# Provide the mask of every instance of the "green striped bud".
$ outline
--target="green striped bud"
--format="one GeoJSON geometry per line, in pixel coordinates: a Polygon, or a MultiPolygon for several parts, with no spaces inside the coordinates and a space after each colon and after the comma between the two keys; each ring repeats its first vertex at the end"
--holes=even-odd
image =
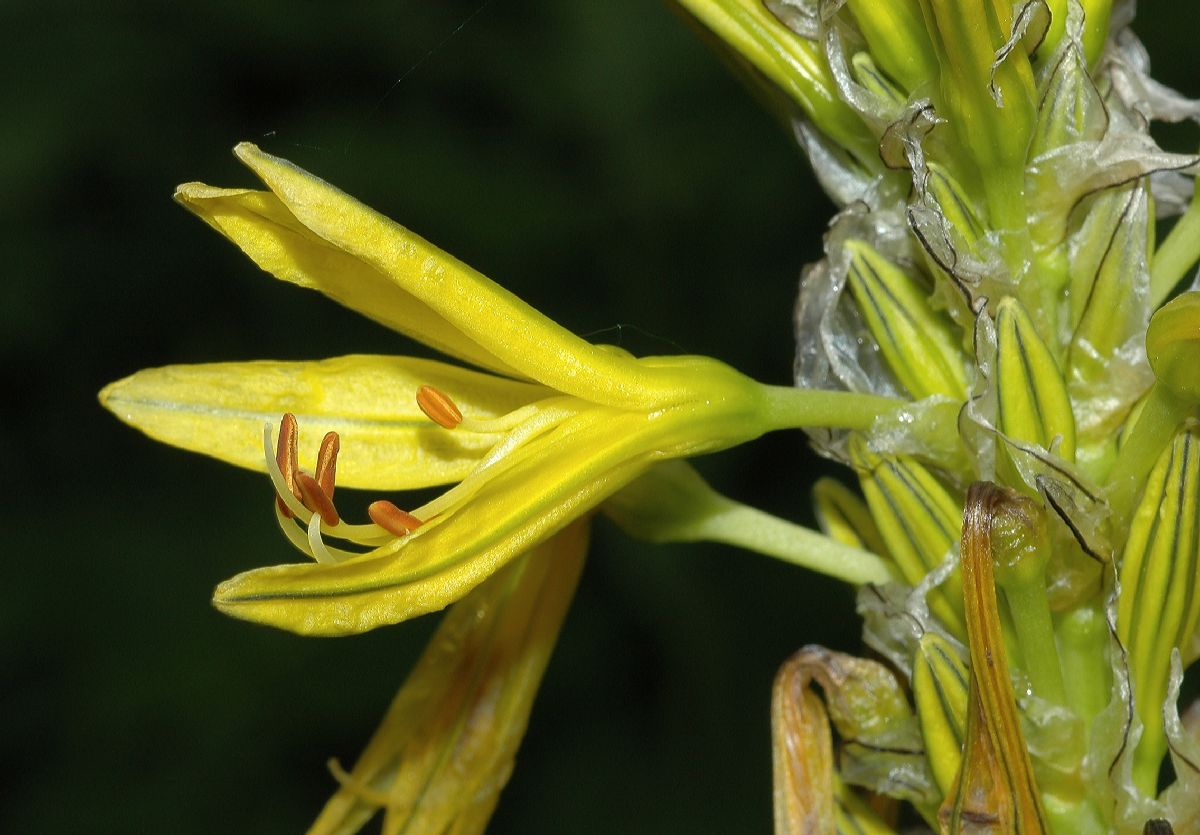
{"type": "Polygon", "coordinates": [[[888,557],[888,550],[865,502],[839,481],[829,477],[823,477],[817,481],[813,488],[814,509],[819,527],[828,536],[845,545],[870,551],[884,557],[888,557]]]}
{"type": "Polygon", "coordinates": [[[882,70],[898,82],[910,93],[925,85],[936,81],[938,77],[938,62],[926,29],[920,5],[916,0],[890,0],[886,3],[875,0],[847,0],[849,6],[873,57],[882,70]]]}
{"type": "Polygon", "coordinates": [[[851,58],[851,66],[855,79],[866,89],[879,100],[886,102],[898,108],[903,106],[906,100],[904,95],[878,68],[867,52],[858,52],[851,58]]]}
{"type": "Polygon", "coordinates": [[[913,666],[912,689],[928,759],[935,780],[943,794],[950,794],[961,764],[968,709],[969,669],[949,642],[934,633],[926,633],[920,640],[913,666]]]}
{"type": "MultiPolygon", "coordinates": [[[[850,461],[860,475],[860,483],[870,511],[902,577],[911,585],[916,585],[931,571],[940,566],[952,552],[961,534],[962,508],[930,473],[913,459],[901,456],[884,456],[871,452],[861,437],[853,436],[849,447],[850,461]]],[[[956,573],[927,596],[930,609],[955,635],[964,635],[961,585],[956,573]]]]}
{"type": "Polygon", "coordinates": [[[772,82],[789,98],[795,102],[818,128],[838,144],[850,151],[859,162],[874,168],[879,168],[877,141],[854,111],[838,97],[835,80],[819,45],[798,36],[771,14],[760,0],[678,0],[679,5],[694,16],[739,57],[772,82]]]}
{"type": "Polygon", "coordinates": [[[1200,291],[1191,291],[1182,294],[1159,309],[1151,319],[1146,338],[1147,355],[1159,384],[1169,389],[1173,394],[1191,404],[1200,403],[1200,291]]]}
{"type": "Polygon", "coordinates": [[[1132,519],[1121,562],[1117,625],[1118,636],[1127,649],[1136,708],[1146,730],[1134,754],[1134,780],[1144,793],[1154,796],[1160,764],[1167,747],[1161,714],[1168,687],[1170,654],[1175,647],[1186,650],[1200,618],[1200,596],[1194,592],[1200,582],[1200,430],[1193,428],[1180,432],[1156,462],[1132,519]]]}
{"type": "Polygon", "coordinates": [[[1066,461],[1073,461],[1075,453],[1075,432],[1074,417],[1065,381],[1051,352],[1039,335],[1032,320],[1018,300],[1007,296],[997,305],[996,320],[997,356],[994,379],[998,402],[997,424],[999,430],[1009,437],[1054,451],[1066,461]]]}
{"type": "Polygon", "coordinates": [[[851,291],[866,322],[892,372],[913,397],[919,399],[935,395],[944,395],[956,400],[965,400],[967,392],[966,356],[959,343],[955,327],[949,317],[933,311],[928,300],[928,289],[861,240],[849,240],[844,245],[850,257],[848,276],[851,291]]]}

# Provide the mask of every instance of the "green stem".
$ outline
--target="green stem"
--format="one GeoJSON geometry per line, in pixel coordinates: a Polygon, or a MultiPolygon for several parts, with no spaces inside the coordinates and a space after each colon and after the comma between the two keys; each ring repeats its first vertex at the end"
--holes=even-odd
{"type": "Polygon", "coordinates": [[[1060,658],[1065,679],[1071,682],[1068,694],[1068,705],[1084,724],[1085,735],[1089,733],[1092,720],[1105,708],[1109,701],[1111,684],[1107,663],[1101,663],[1107,656],[1109,635],[1103,614],[1097,608],[1086,607],[1075,610],[1061,618],[1059,631],[1061,654],[1060,658]]]}
{"type": "Polygon", "coordinates": [[[907,401],[876,395],[847,392],[764,385],[762,388],[766,403],[765,420],[772,429],[833,428],[868,430],[879,417],[892,413],[906,405],[907,401]]]}
{"type": "Polygon", "coordinates": [[[896,579],[896,574],[889,563],[873,553],[840,543],[827,536],[726,498],[720,497],[701,520],[691,525],[680,539],[716,541],[750,550],[854,584],[883,583],[896,579]]]}
{"type": "Polygon", "coordinates": [[[1118,525],[1122,526],[1128,521],[1140,490],[1153,466],[1182,423],[1192,411],[1192,407],[1160,384],[1156,383],[1148,395],[1137,423],[1133,426],[1120,449],[1108,479],[1110,487],[1109,504],[1118,525]]]}
{"type": "Polygon", "coordinates": [[[1152,310],[1159,307],[1190,268],[1200,260],[1200,199],[1194,197],[1187,209],[1155,252],[1150,271],[1150,306],[1152,310]]]}
{"type": "Polygon", "coordinates": [[[1067,702],[1059,658],[1043,575],[1030,582],[1009,582],[1003,586],[1017,640],[1021,648],[1024,661],[1024,669],[1037,696],[1056,705],[1063,705],[1067,702]]]}

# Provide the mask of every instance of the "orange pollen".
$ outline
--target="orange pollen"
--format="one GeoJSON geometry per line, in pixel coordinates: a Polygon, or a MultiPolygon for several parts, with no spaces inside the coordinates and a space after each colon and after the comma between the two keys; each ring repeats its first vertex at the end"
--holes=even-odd
{"type": "Polygon", "coordinates": [[[313,512],[318,514],[326,525],[334,526],[339,523],[340,517],[331,499],[316,479],[304,472],[298,472],[295,477],[301,493],[301,500],[306,507],[313,512]]]}
{"type": "Polygon", "coordinates": [[[422,384],[417,391],[416,400],[419,407],[426,416],[434,422],[447,429],[453,429],[462,423],[463,417],[460,410],[449,396],[435,387],[422,384]]]}
{"type": "MultiPolygon", "coordinates": [[[[296,473],[298,472],[297,455],[298,430],[296,418],[292,413],[285,413],[281,420],[277,443],[276,460],[285,482],[295,497],[299,500],[303,500],[296,482],[296,473]]],[[[291,518],[292,515],[281,498],[277,496],[276,501],[279,508],[286,518],[291,518]]]]}
{"type": "Polygon", "coordinates": [[[332,500],[334,493],[337,457],[340,450],[340,439],[338,433],[330,431],[326,434],[321,443],[318,454],[315,475],[316,480],[327,497],[332,500]]]}
{"type": "Polygon", "coordinates": [[[378,500],[368,505],[368,515],[375,524],[397,537],[404,536],[414,531],[421,526],[423,522],[387,500],[378,500]]]}

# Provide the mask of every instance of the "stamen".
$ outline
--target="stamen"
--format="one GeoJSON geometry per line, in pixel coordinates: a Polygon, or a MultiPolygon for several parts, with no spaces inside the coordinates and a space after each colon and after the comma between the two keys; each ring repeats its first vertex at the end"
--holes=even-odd
{"type": "Polygon", "coordinates": [[[423,524],[421,520],[399,508],[388,500],[379,500],[370,504],[368,508],[368,515],[375,524],[397,537],[402,537],[414,531],[423,524]]]}
{"type": "Polygon", "coordinates": [[[438,389],[427,385],[421,385],[417,391],[416,400],[420,409],[430,420],[447,429],[453,429],[463,422],[462,413],[450,397],[438,389]]]}
{"type": "MultiPolygon", "coordinates": [[[[302,498],[295,479],[295,475],[298,470],[297,457],[298,430],[296,418],[292,413],[285,413],[281,419],[276,451],[276,461],[288,488],[297,499],[302,498]]],[[[286,516],[290,517],[291,513],[282,497],[277,495],[276,500],[278,506],[286,516]]]]}
{"type": "Polygon", "coordinates": [[[296,472],[295,480],[300,489],[301,499],[305,506],[318,515],[325,524],[331,527],[338,525],[340,517],[331,499],[316,479],[304,472],[296,472]]]}
{"type": "Polygon", "coordinates": [[[340,450],[340,439],[338,433],[330,431],[324,436],[319,449],[316,466],[315,477],[323,492],[332,500],[334,493],[337,457],[340,450]]]}

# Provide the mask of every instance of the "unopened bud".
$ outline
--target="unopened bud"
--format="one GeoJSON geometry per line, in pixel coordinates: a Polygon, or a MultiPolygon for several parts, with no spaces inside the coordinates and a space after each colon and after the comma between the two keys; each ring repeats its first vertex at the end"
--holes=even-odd
{"type": "Polygon", "coordinates": [[[929,301],[930,290],[861,240],[850,240],[844,245],[850,257],[848,276],[849,285],[863,317],[895,376],[916,399],[942,394],[956,400],[964,400],[967,392],[965,353],[960,346],[956,328],[947,315],[933,311],[929,301]]]}
{"type": "Polygon", "coordinates": [[[1075,430],[1074,417],[1065,382],[1054,358],[1025,309],[1015,298],[1006,297],[997,305],[996,322],[997,356],[994,381],[998,397],[997,427],[1007,436],[1054,451],[1066,461],[1073,461],[1075,452],[1075,430]]]}

